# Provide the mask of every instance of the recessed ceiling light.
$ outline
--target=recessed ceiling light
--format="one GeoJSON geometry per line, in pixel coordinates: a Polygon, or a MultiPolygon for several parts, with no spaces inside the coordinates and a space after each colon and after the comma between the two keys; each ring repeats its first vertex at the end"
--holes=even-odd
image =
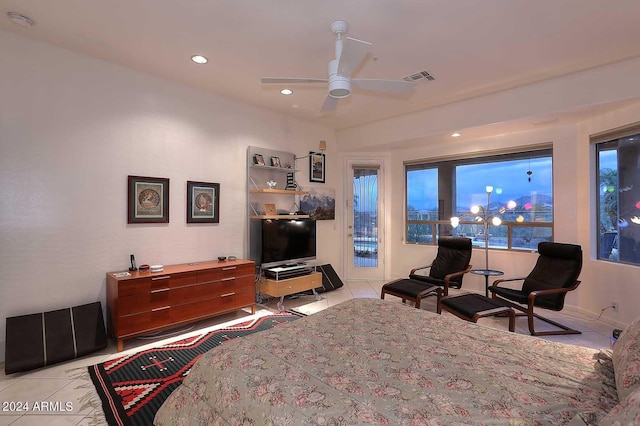
{"type": "Polygon", "coordinates": [[[456,132],[454,133],[453,133],[449,136],[454,137],[460,137],[461,135],[461,133],[456,132]]]}
{"type": "Polygon", "coordinates": [[[283,89],[279,92],[284,95],[289,95],[293,94],[293,91],[290,89],[283,89]]]}
{"type": "Polygon", "coordinates": [[[29,28],[33,26],[34,25],[34,21],[28,17],[19,13],[15,12],[8,12],[7,15],[9,18],[13,23],[22,27],[29,28]]]}
{"type": "Polygon", "coordinates": [[[199,64],[206,64],[208,61],[209,60],[205,57],[201,55],[195,55],[191,57],[191,59],[192,61],[199,64]]]}

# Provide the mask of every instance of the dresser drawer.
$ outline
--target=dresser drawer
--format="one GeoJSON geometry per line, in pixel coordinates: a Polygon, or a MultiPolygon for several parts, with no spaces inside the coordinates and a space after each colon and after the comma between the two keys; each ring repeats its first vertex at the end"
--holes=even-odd
{"type": "Polygon", "coordinates": [[[143,293],[120,297],[118,301],[118,317],[149,311],[153,309],[165,306],[170,305],[170,287],[153,290],[151,292],[143,293]]]}
{"type": "Polygon", "coordinates": [[[255,294],[252,292],[243,292],[239,293],[231,293],[220,297],[208,299],[186,304],[171,307],[172,321],[180,321],[186,319],[194,319],[206,316],[210,316],[212,312],[225,312],[251,305],[255,302],[255,294]]]}
{"type": "Polygon", "coordinates": [[[186,272],[188,273],[164,274],[154,275],[133,280],[120,282],[118,288],[118,293],[119,297],[143,293],[149,293],[156,290],[161,290],[170,287],[179,287],[196,283],[197,276],[197,272],[186,272]]]}
{"type": "Polygon", "coordinates": [[[200,283],[208,282],[250,275],[254,275],[255,271],[255,267],[254,264],[244,264],[240,265],[235,265],[223,266],[219,268],[206,270],[198,272],[197,282],[200,283]]]}
{"type": "Polygon", "coordinates": [[[151,311],[120,318],[118,326],[118,337],[126,337],[127,335],[138,334],[160,328],[172,323],[171,316],[171,308],[167,305],[166,307],[156,308],[151,311]]]}

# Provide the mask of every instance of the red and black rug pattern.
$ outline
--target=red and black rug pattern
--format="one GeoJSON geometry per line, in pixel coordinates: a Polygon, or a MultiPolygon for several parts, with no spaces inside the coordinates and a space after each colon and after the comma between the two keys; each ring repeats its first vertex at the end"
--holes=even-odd
{"type": "Polygon", "coordinates": [[[272,314],[192,337],[91,366],[87,369],[100,398],[105,416],[109,425],[152,425],[156,412],[173,390],[179,386],[188,374],[192,366],[203,353],[227,341],[244,336],[295,320],[305,315],[291,311],[272,314]]]}

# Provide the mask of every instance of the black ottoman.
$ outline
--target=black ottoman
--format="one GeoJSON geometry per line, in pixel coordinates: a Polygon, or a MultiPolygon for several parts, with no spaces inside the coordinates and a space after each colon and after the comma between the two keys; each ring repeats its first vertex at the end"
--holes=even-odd
{"type": "Polygon", "coordinates": [[[479,294],[471,293],[465,295],[444,297],[439,301],[437,312],[440,313],[443,309],[465,320],[476,323],[479,318],[501,314],[506,314],[509,318],[509,331],[514,332],[515,328],[515,312],[511,307],[497,300],[491,299],[479,294]]]}
{"type": "Polygon", "coordinates": [[[426,283],[422,281],[411,279],[398,279],[383,285],[381,292],[381,299],[385,299],[385,294],[389,294],[401,298],[403,303],[407,300],[413,301],[415,305],[415,308],[420,309],[421,299],[433,293],[437,293],[440,288],[439,286],[426,283]]]}

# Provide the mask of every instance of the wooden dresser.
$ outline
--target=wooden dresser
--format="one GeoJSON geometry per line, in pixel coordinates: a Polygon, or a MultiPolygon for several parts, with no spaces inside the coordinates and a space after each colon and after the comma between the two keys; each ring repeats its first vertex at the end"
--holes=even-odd
{"type": "Polygon", "coordinates": [[[107,299],[109,316],[108,323],[109,333],[117,339],[118,351],[122,351],[124,339],[159,331],[245,308],[251,308],[251,312],[255,314],[255,265],[253,261],[244,260],[222,261],[216,260],[164,266],[163,272],[156,273],[135,271],[126,276],[120,276],[121,272],[107,272],[107,299]]]}

